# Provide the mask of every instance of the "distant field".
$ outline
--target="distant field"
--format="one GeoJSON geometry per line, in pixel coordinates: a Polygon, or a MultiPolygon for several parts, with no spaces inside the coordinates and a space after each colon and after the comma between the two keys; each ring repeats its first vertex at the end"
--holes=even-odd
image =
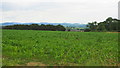
{"type": "Polygon", "coordinates": [[[3,54],[3,66],[19,66],[23,65],[30,66],[53,66],[57,65],[70,66],[88,66],[93,65],[97,66],[99,65],[103,65],[107,66],[116,65],[118,61],[118,33],[97,32],[70,32],[52,31],[46,31],[28,30],[3,30],[2,44],[3,54]]]}

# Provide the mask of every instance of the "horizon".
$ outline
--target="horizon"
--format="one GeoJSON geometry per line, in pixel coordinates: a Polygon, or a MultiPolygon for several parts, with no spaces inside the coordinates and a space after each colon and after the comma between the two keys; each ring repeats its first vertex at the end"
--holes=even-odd
{"type": "MultiPolygon", "coordinates": [[[[52,23],[50,24],[55,23],[57,22],[18,22],[12,21],[10,22],[0,22],[0,23],[4,24],[2,23],[18,23],[22,24],[27,23],[34,23],[32,24],[36,23],[35,24],[39,23],[37,24],[42,23],[52,23]]],[[[73,22],[74,23],[66,22],[58,22],[56,23],[61,23],[74,24],[87,24],[92,22],[96,22],[99,23],[104,21],[98,21],[100,22],[96,21],[92,21],[87,23],[83,23],[73,22]]],[[[114,18],[112,17],[110,18],[116,19],[118,18],[114,18]]],[[[109,18],[109,17],[108,16],[108,18],[109,18]]],[[[106,19],[107,19],[107,18],[106,17],[106,19]]],[[[118,19],[119,21],[119,18],[118,19]]]]}
{"type": "Polygon", "coordinates": [[[2,1],[0,5],[1,6],[0,9],[1,11],[0,15],[1,15],[0,19],[0,23],[9,22],[32,23],[39,23],[43,22],[54,23],[71,23],[88,24],[86,23],[95,21],[99,22],[103,21],[109,17],[116,18],[118,19],[118,4],[119,0],[108,0],[104,1],[104,0],[99,1],[93,0],[90,1],[86,0],[83,1],[83,0],[80,1],[76,0],[76,3],[75,0],[67,1],[66,2],[62,0],[61,2],[59,1],[51,1],[45,0],[47,1],[29,0],[19,2],[18,0],[14,0],[8,1],[10,0],[4,0],[6,1],[2,1]]]}
{"type": "MultiPolygon", "coordinates": [[[[25,24],[26,23],[27,24],[27,23],[33,23],[34,24],[34,23],[37,24],[37,23],[40,24],[40,23],[49,23],[49,22],[2,22],[3,25],[4,23],[20,23],[20,24],[25,24]]],[[[69,23],[69,22],[62,22],[61,24],[65,23],[65,24],[81,24],[81,23],[69,23]]],[[[50,22],[50,24],[52,24],[55,23],[56,25],[57,23],[54,22],[50,22]]],[[[86,24],[86,23],[83,23],[83,24],[86,24]]],[[[60,23],[58,23],[59,25],[60,23]]],[[[1,23],[1,22],[0,22],[1,23]]]]}

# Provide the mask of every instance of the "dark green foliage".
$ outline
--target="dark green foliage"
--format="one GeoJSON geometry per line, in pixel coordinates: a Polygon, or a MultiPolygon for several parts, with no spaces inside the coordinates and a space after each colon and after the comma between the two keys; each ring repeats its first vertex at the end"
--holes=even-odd
{"type": "Polygon", "coordinates": [[[57,31],[65,31],[65,27],[61,25],[46,25],[42,24],[40,25],[36,24],[32,24],[30,25],[16,25],[4,26],[3,29],[10,29],[23,30],[44,30],[57,31]]]}
{"type": "Polygon", "coordinates": [[[87,28],[88,26],[90,30],[93,31],[109,31],[113,32],[111,31],[119,32],[120,30],[120,20],[114,19],[110,17],[106,19],[107,20],[99,23],[96,22],[88,23],[87,28]]]}
{"type": "Polygon", "coordinates": [[[92,30],[88,29],[85,29],[84,32],[90,32],[92,30]]]}

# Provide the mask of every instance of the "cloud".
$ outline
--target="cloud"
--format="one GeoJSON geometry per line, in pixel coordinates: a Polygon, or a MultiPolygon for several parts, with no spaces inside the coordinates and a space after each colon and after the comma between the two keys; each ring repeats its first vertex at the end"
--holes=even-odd
{"type": "Polygon", "coordinates": [[[8,22],[12,21],[17,22],[54,22],[58,23],[56,22],[62,23],[62,22],[79,23],[87,23],[93,21],[101,21],[105,20],[105,18],[109,17],[113,17],[117,18],[117,0],[104,0],[106,1],[102,0],[101,1],[95,0],[80,0],[77,2],[74,1],[77,1],[78,0],[74,0],[72,3],[73,0],[71,0],[68,2],[69,1],[64,2],[63,0],[60,2],[56,2],[58,1],[52,0],[50,3],[49,0],[46,0],[46,2],[42,2],[41,0],[37,1],[31,0],[27,1],[29,0],[24,0],[24,2],[20,1],[22,2],[16,1],[18,0],[14,0],[8,1],[10,0],[4,0],[2,4],[2,7],[0,7],[1,8],[3,9],[3,18],[2,22],[8,22]]]}
{"type": "Polygon", "coordinates": [[[104,3],[108,2],[106,3],[110,2],[108,3],[114,2],[118,2],[120,0],[3,0],[3,2],[8,2],[17,3],[22,2],[22,3],[35,2],[92,2],[93,3],[94,2],[104,3]]]}
{"type": "Polygon", "coordinates": [[[60,3],[57,4],[53,2],[51,3],[45,2],[35,3],[37,2],[33,3],[26,4],[25,2],[25,4],[21,3],[20,4],[14,3],[4,2],[3,1],[1,9],[2,7],[3,11],[22,11],[33,10],[37,11],[38,9],[39,11],[46,10],[54,8],[58,8],[62,6],[57,5],[60,3]]]}

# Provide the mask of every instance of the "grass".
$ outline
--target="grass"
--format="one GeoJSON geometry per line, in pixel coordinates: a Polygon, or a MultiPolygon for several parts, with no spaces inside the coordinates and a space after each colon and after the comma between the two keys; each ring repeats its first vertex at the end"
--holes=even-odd
{"type": "Polygon", "coordinates": [[[118,61],[118,34],[116,33],[97,32],[71,32],[53,31],[46,31],[28,30],[3,30],[2,42],[3,56],[3,66],[9,66],[22,65],[26,65],[26,63],[33,62],[40,62],[49,66],[57,65],[70,66],[88,66],[92,65],[97,66],[101,66],[116,65],[118,61]]]}

